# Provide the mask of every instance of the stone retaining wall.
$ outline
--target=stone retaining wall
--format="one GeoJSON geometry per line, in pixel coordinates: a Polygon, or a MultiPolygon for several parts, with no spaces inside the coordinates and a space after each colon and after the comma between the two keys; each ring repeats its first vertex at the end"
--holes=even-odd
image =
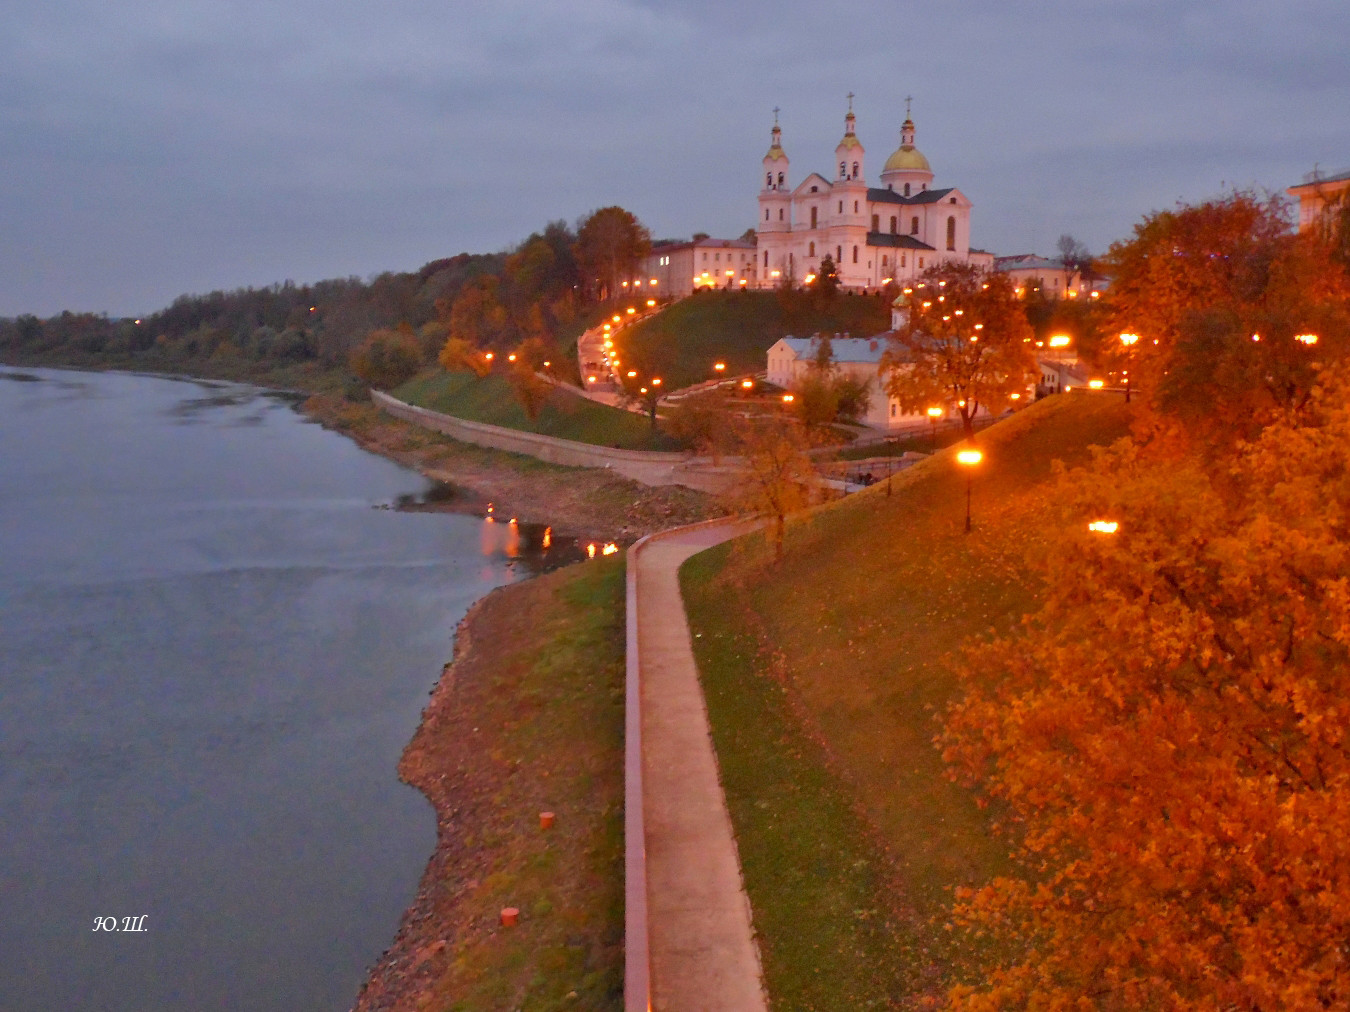
{"type": "Polygon", "coordinates": [[[592,467],[609,467],[623,472],[633,465],[655,465],[672,468],[686,461],[686,455],[681,453],[615,449],[462,419],[403,402],[383,392],[371,390],[373,403],[389,414],[409,422],[444,434],[465,443],[531,456],[546,462],[569,466],[592,467]]]}

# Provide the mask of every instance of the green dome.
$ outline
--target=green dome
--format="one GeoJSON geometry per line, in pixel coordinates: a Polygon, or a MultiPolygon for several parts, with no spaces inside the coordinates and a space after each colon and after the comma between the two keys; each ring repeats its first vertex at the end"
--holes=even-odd
{"type": "Polygon", "coordinates": [[[889,156],[883,168],[883,172],[914,170],[931,172],[931,168],[927,159],[912,145],[903,145],[889,156]]]}

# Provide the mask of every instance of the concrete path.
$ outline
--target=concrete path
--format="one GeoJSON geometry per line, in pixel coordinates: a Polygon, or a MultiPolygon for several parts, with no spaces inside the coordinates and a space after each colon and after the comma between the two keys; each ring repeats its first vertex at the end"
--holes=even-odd
{"type": "MultiPolygon", "coordinates": [[[[767,1009],[748,901],[743,888],[736,845],[720,782],[677,575],[680,564],[693,554],[745,531],[747,525],[723,524],[689,528],[641,542],[629,561],[636,583],[635,621],[640,689],[642,836],[645,843],[645,878],[650,1008],[660,1012],[763,1012],[767,1009]]],[[[642,995],[628,994],[625,1002],[628,1009],[647,1007],[642,995]]],[[[629,937],[630,947],[643,940],[629,937]]]]}

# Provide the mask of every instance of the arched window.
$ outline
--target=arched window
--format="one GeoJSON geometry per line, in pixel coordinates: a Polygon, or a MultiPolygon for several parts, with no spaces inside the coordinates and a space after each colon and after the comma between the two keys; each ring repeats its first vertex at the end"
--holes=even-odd
{"type": "Polygon", "coordinates": [[[854,200],[853,205],[853,213],[857,213],[859,209],[859,202],[854,200]]]}
{"type": "Polygon", "coordinates": [[[858,260],[859,248],[855,244],[852,248],[852,261],[854,264],[858,264],[858,260]]]}
{"type": "Polygon", "coordinates": [[[891,216],[889,222],[891,235],[897,232],[897,216],[891,216]]]}
{"type": "Polygon", "coordinates": [[[779,211],[778,217],[780,221],[784,220],[784,209],[780,208],[779,211]]]}
{"type": "Polygon", "coordinates": [[[911,193],[911,187],[909,183],[906,183],[904,187],[904,195],[908,197],[911,193]]]}
{"type": "Polygon", "coordinates": [[[843,204],[842,200],[839,200],[837,208],[837,213],[842,214],[842,210],[843,204]]]}
{"type": "Polygon", "coordinates": [[[947,220],[947,250],[955,250],[956,238],[956,220],[954,216],[949,216],[947,220]]]}
{"type": "Polygon", "coordinates": [[[846,169],[846,163],[841,161],[839,168],[839,174],[841,179],[846,178],[847,174],[846,169]]]}
{"type": "Polygon", "coordinates": [[[903,254],[901,255],[900,266],[903,268],[907,266],[907,256],[903,254]]]}
{"type": "Polygon", "coordinates": [[[810,228],[814,230],[817,226],[817,215],[818,209],[815,205],[810,208],[810,228]]]}
{"type": "Polygon", "coordinates": [[[857,178],[859,174],[859,163],[855,161],[852,164],[852,178],[857,178]]]}
{"type": "Polygon", "coordinates": [[[773,176],[772,172],[766,173],[766,188],[771,188],[773,183],[773,176]]]}
{"type": "Polygon", "coordinates": [[[769,253],[766,249],[764,252],[764,267],[767,271],[769,264],[769,253]]]}
{"type": "Polygon", "coordinates": [[[837,266],[843,263],[842,252],[842,247],[836,246],[836,251],[835,262],[837,266]]]}
{"type": "Polygon", "coordinates": [[[783,172],[779,172],[777,182],[778,180],[778,186],[781,187],[785,184],[785,178],[783,172]]]}
{"type": "Polygon", "coordinates": [[[879,231],[879,215],[873,214],[871,217],[871,231],[875,232],[879,231]]]}
{"type": "Polygon", "coordinates": [[[810,242],[809,246],[808,257],[815,257],[815,246],[814,242],[810,242]]]}
{"type": "Polygon", "coordinates": [[[919,232],[919,220],[918,216],[913,216],[911,222],[911,235],[917,235],[919,232]]]}
{"type": "Polygon", "coordinates": [[[881,262],[881,266],[884,268],[888,266],[888,256],[883,254],[881,262]]]}
{"type": "Polygon", "coordinates": [[[766,221],[770,220],[770,212],[768,208],[766,208],[765,211],[765,219],[766,221]]]}

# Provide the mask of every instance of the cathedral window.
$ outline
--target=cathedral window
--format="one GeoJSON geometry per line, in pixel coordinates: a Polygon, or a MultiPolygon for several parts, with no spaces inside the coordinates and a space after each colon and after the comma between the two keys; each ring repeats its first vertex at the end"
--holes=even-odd
{"type": "Polygon", "coordinates": [[[881,262],[882,267],[884,268],[888,266],[888,255],[883,255],[881,262]]]}
{"type": "Polygon", "coordinates": [[[817,226],[817,215],[818,209],[815,205],[810,208],[810,228],[814,230],[817,226]]]}
{"type": "Polygon", "coordinates": [[[853,205],[853,213],[857,213],[859,209],[859,202],[854,200],[853,205]]]}
{"type": "Polygon", "coordinates": [[[814,242],[810,242],[809,246],[808,257],[815,257],[815,246],[814,242]]]}
{"type": "Polygon", "coordinates": [[[784,186],[785,182],[784,172],[778,172],[778,185],[780,188],[784,186]]]}
{"type": "Polygon", "coordinates": [[[871,218],[871,231],[875,232],[879,231],[879,215],[873,214],[871,218]]]}
{"type": "Polygon", "coordinates": [[[714,254],[714,260],[715,262],[720,261],[720,252],[714,254]]]}
{"type": "Polygon", "coordinates": [[[858,260],[859,248],[855,244],[852,248],[852,261],[854,264],[858,264],[858,260]]]}
{"type": "Polygon", "coordinates": [[[771,188],[773,183],[773,175],[771,172],[766,174],[766,188],[771,188]]]}
{"type": "Polygon", "coordinates": [[[949,216],[947,220],[947,250],[955,250],[956,238],[956,220],[954,216],[949,216]]]}
{"type": "Polygon", "coordinates": [[[784,220],[784,211],[781,207],[779,210],[779,219],[780,221],[784,220]]]}
{"type": "Polygon", "coordinates": [[[903,268],[907,266],[907,255],[902,254],[900,262],[900,266],[903,268]]]}
{"type": "Polygon", "coordinates": [[[843,203],[841,199],[838,203],[838,207],[837,210],[839,214],[843,213],[842,211],[843,203]]]}
{"type": "Polygon", "coordinates": [[[913,216],[911,220],[911,235],[917,235],[919,232],[919,220],[918,216],[913,216]]]}
{"type": "Polygon", "coordinates": [[[847,178],[846,167],[846,162],[841,162],[839,167],[840,171],[839,174],[841,179],[847,178]]]}
{"type": "Polygon", "coordinates": [[[859,162],[852,162],[852,169],[851,178],[857,178],[859,174],[859,162]]]}
{"type": "Polygon", "coordinates": [[[955,204],[957,203],[957,199],[955,197],[951,197],[949,201],[950,204],[955,204]]]}
{"type": "Polygon", "coordinates": [[[764,267],[767,272],[769,264],[769,253],[766,249],[764,252],[764,267]]]}
{"type": "Polygon", "coordinates": [[[918,266],[921,270],[924,266],[924,258],[919,256],[918,261],[918,266]]]}
{"type": "Polygon", "coordinates": [[[909,183],[906,183],[904,187],[904,196],[910,196],[911,192],[911,187],[909,183]]]}
{"type": "Polygon", "coordinates": [[[769,209],[765,208],[765,219],[766,221],[770,220],[770,214],[769,209]]]}
{"type": "Polygon", "coordinates": [[[897,230],[897,216],[891,216],[889,221],[890,229],[890,234],[896,234],[897,230]]]}
{"type": "Polygon", "coordinates": [[[836,254],[835,261],[836,265],[843,263],[842,251],[842,247],[838,246],[836,248],[836,254]]]}

